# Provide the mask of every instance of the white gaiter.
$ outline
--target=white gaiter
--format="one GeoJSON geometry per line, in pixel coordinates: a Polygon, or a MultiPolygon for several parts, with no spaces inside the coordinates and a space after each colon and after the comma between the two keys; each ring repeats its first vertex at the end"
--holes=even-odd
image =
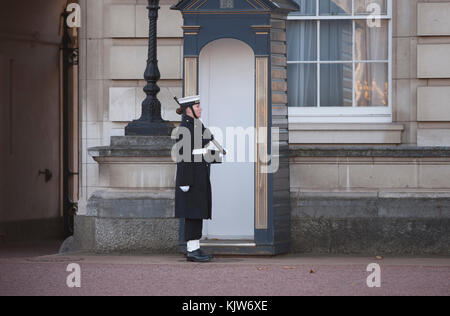
{"type": "Polygon", "coordinates": [[[192,240],[187,242],[187,251],[190,252],[197,250],[200,248],[200,241],[198,240],[192,240]]]}

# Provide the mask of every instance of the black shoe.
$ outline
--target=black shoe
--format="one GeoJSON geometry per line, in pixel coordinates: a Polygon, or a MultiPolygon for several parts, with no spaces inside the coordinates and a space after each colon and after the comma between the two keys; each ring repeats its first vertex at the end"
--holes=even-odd
{"type": "Polygon", "coordinates": [[[199,250],[201,255],[207,256],[211,259],[213,259],[213,255],[211,254],[209,254],[204,251],[200,248],[199,250]]]}
{"type": "Polygon", "coordinates": [[[207,255],[205,255],[201,253],[200,249],[198,249],[196,250],[191,252],[187,252],[187,261],[196,262],[208,262],[212,259],[207,255]]]}

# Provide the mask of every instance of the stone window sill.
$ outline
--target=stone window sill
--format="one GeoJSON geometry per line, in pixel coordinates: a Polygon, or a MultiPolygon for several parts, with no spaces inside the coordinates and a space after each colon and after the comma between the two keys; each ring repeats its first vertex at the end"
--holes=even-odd
{"type": "Polygon", "coordinates": [[[404,124],[386,123],[291,123],[289,126],[289,142],[291,145],[300,144],[401,144],[402,134],[404,128],[404,124]]]}

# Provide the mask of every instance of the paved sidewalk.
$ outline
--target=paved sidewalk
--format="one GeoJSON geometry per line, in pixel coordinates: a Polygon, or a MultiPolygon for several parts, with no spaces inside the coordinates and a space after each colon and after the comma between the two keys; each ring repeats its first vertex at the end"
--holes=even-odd
{"type": "Polygon", "coordinates": [[[0,295],[116,295],[237,296],[326,295],[450,295],[450,258],[385,258],[336,256],[338,257],[287,255],[272,257],[216,257],[212,263],[187,263],[183,255],[98,255],[86,253],[77,253],[58,255],[51,255],[51,244],[41,252],[35,248],[23,251],[0,248],[0,295]],[[66,281],[70,273],[65,270],[70,263],[78,263],[81,269],[81,288],[68,288],[66,281]],[[381,288],[368,288],[366,281],[371,272],[366,270],[369,263],[378,263],[381,269],[381,288]]]}

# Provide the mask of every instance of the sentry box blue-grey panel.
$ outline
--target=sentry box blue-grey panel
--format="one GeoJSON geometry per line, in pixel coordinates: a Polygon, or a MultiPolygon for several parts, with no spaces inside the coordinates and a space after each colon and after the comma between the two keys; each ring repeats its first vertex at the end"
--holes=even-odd
{"type": "MultiPolygon", "coordinates": [[[[203,243],[203,247],[214,253],[259,254],[273,255],[288,252],[290,248],[290,198],[287,99],[286,22],[288,12],[300,10],[295,1],[287,0],[270,1],[266,0],[180,0],[172,9],[181,11],[183,16],[184,48],[183,96],[197,95],[199,91],[199,54],[205,46],[214,41],[226,38],[235,39],[246,43],[254,51],[255,89],[255,98],[254,107],[256,132],[260,127],[267,127],[266,142],[257,146],[258,156],[255,163],[254,200],[254,240],[241,243],[217,240],[203,243]],[[272,137],[277,130],[277,137],[272,137]]],[[[184,248],[184,220],[180,221],[180,247],[184,248]]]]}

